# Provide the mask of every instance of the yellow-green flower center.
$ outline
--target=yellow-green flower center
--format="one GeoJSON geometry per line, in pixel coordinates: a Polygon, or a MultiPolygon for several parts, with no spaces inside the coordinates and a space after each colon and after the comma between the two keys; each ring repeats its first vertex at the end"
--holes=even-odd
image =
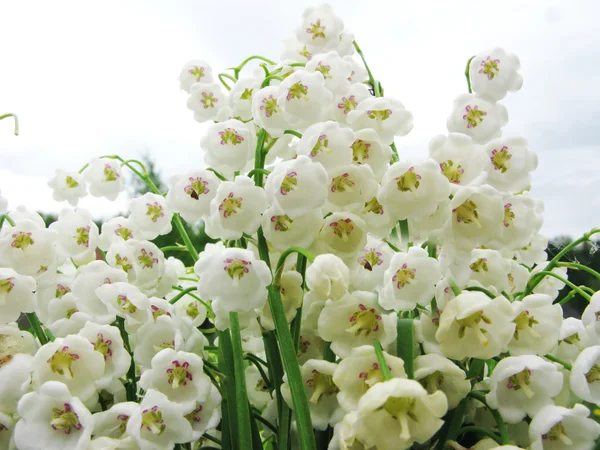
{"type": "Polygon", "coordinates": [[[479,215],[477,209],[477,204],[471,200],[467,200],[459,206],[454,210],[452,211],[456,213],[456,221],[459,223],[469,224],[473,224],[477,228],[481,228],[481,225],[478,219],[479,215]]]}
{"type": "Polygon", "coordinates": [[[398,270],[396,272],[392,279],[392,281],[396,284],[396,288],[400,289],[411,283],[415,279],[416,273],[416,269],[407,267],[407,264],[403,264],[403,266],[398,270]]]}
{"type": "Polygon", "coordinates": [[[416,422],[417,422],[417,417],[415,411],[416,401],[414,398],[398,397],[389,397],[381,408],[387,412],[390,416],[398,421],[401,430],[400,437],[403,440],[407,441],[411,439],[408,418],[416,422]]]}
{"type": "Polygon", "coordinates": [[[467,105],[465,108],[466,114],[463,115],[463,120],[467,121],[467,128],[472,128],[476,127],[483,122],[484,118],[487,114],[487,112],[480,110],[478,106],[473,106],[467,105]]]}
{"type": "Polygon", "coordinates": [[[351,180],[348,173],[343,174],[333,178],[331,184],[330,188],[331,192],[338,193],[342,193],[348,191],[352,191],[355,184],[355,182],[351,180]]]}
{"type": "Polygon", "coordinates": [[[71,188],[75,188],[79,186],[79,184],[74,178],[70,176],[66,176],[65,179],[65,183],[67,187],[68,188],[73,189],[71,188]]]}
{"type": "Polygon", "coordinates": [[[219,100],[213,96],[215,95],[211,92],[202,92],[201,95],[201,100],[200,100],[203,105],[203,109],[213,108],[218,101],[219,100]]]}
{"type": "Polygon", "coordinates": [[[542,435],[543,440],[557,441],[561,441],[565,446],[571,446],[573,443],[571,439],[565,434],[565,428],[561,421],[557,423],[547,433],[542,435]]]}
{"type": "Polygon", "coordinates": [[[153,222],[157,222],[160,218],[164,216],[163,209],[163,207],[157,202],[152,203],[154,204],[148,203],[146,204],[147,208],[147,210],[146,215],[150,217],[153,222]]]}
{"type": "Polygon", "coordinates": [[[180,363],[180,362],[176,360],[172,362],[172,367],[166,370],[168,377],[168,382],[174,390],[181,386],[186,386],[188,382],[193,380],[192,372],[188,371],[189,363],[187,362],[180,363]]]}
{"type": "Polygon", "coordinates": [[[228,218],[232,215],[238,213],[242,206],[242,197],[234,197],[233,191],[220,204],[219,209],[222,213],[224,218],[228,218]]]}
{"type": "Polygon", "coordinates": [[[130,313],[134,313],[137,311],[137,307],[132,303],[131,302],[125,294],[122,294],[117,297],[117,303],[121,308],[122,310],[127,312],[130,313]]]}
{"type": "Polygon", "coordinates": [[[379,323],[381,320],[381,315],[377,314],[374,308],[367,308],[362,304],[358,304],[359,309],[353,313],[349,319],[350,325],[345,331],[353,334],[357,336],[363,333],[365,337],[369,336],[371,332],[377,332],[379,329],[379,323]]]}
{"type": "Polygon", "coordinates": [[[524,310],[515,318],[514,322],[516,325],[514,335],[515,339],[518,340],[521,332],[526,332],[530,333],[533,337],[538,338],[541,336],[534,330],[532,326],[539,323],[534,317],[530,315],[529,311],[524,310]]]}
{"type": "Polygon", "coordinates": [[[251,100],[252,98],[253,93],[254,89],[252,88],[245,88],[240,97],[240,99],[245,100],[251,100]]]}
{"type": "Polygon", "coordinates": [[[159,436],[166,430],[166,426],[162,417],[162,413],[155,405],[152,409],[147,409],[142,412],[141,429],[145,429],[149,431],[158,436],[159,436]]]}
{"type": "Polygon", "coordinates": [[[195,66],[188,70],[188,71],[191,75],[195,77],[196,81],[198,82],[203,78],[205,74],[204,71],[204,67],[196,66],[195,66]]]}
{"type": "Polygon", "coordinates": [[[308,87],[300,82],[296,82],[289,87],[287,97],[288,102],[293,99],[302,99],[308,102],[308,87]]]}
{"type": "Polygon", "coordinates": [[[474,262],[470,265],[470,269],[475,272],[488,272],[489,269],[487,263],[487,259],[485,258],[479,258],[474,262]]]}
{"type": "Polygon", "coordinates": [[[404,174],[400,176],[395,179],[397,185],[397,189],[402,192],[406,192],[409,191],[414,192],[418,189],[420,185],[420,181],[421,177],[415,172],[413,167],[410,167],[404,174]]]}
{"type": "Polygon", "coordinates": [[[274,223],[274,230],[277,231],[285,232],[289,231],[293,222],[293,220],[286,215],[279,215],[277,216],[272,216],[270,221],[274,223]]]}
{"type": "Polygon", "coordinates": [[[384,213],[384,211],[383,207],[378,201],[376,197],[373,197],[372,199],[367,202],[365,202],[363,209],[363,213],[367,213],[372,212],[372,213],[380,215],[384,213]]]}
{"type": "Polygon", "coordinates": [[[78,416],[72,409],[71,405],[67,403],[64,403],[63,408],[52,408],[52,418],[50,424],[55,431],[61,431],[68,435],[81,430],[82,426],[78,418],[78,416]]]}
{"type": "Polygon", "coordinates": [[[439,389],[440,389],[443,383],[445,378],[443,373],[439,371],[436,371],[429,375],[428,375],[419,381],[423,387],[427,390],[429,394],[433,394],[439,389]]]}
{"type": "Polygon", "coordinates": [[[591,384],[595,382],[600,381],[600,366],[594,364],[590,370],[585,374],[587,382],[591,384]]]}
{"type": "Polygon", "coordinates": [[[483,335],[487,333],[486,329],[480,329],[480,324],[482,321],[487,324],[491,324],[491,320],[484,315],[483,311],[478,311],[462,319],[456,319],[459,326],[458,337],[462,339],[465,335],[466,329],[469,328],[473,330],[478,338],[481,345],[485,347],[489,344],[489,340],[483,335]]]}
{"type": "Polygon", "coordinates": [[[307,385],[313,388],[313,393],[310,398],[310,402],[317,404],[325,397],[336,394],[339,390],[333,381],[332,375],[323,374],[315,369],[312,372],[312,377],[306,381],[307,385]]]}
{"type": "Polygon", "coordinates": [[[31,238],[32,232],[19,232],[12,235],[13,240],[10,247],[17,248],[23,250],[34,244],[34,240],[31,238]]]}
{"type": "Polygon", "coordinates": [[[89,236],[90,226],[84,226],[76,229],[76,234],[75,236],[77,245],[81,245],[87,247],[89,247],[89,236]]]}
{"type": "Polygon", "coordinates": [[[110,182],[117,181],[117,180],[120,176],[109,164],[105,164],[104,170],[103,171],[104,177],[106,182],[110,182]]]}
{"type": "Polygon", "coordinates": [[[371,110],[367,111],[367,116],[370,118],[375,120],[380,123],[381,122],[386,120],[392,115],[392,111],[389,109],[384,109],[380,110],[371,110]]]}
{"type": "Polygon", "coordinates": [[[225,144],[233,145],[237,145],[243,142],[244,138],[233,128],[228,128],[218,133],[221,138],[221,145],[227,145],[225,144]]]}
{"type": "Polygon", "coordinates": [[[307,33],[312,35],[312,39],[321,38],[325,38],[325,26],[321,24],[321,19],[317,19],[315,23],[311,23],[309,28],[305,29],[307,33]]]}
{"type": "Polygon", "coordinates": [[[72,379],[73,377],[72,364],[79,359],[79,355],[69,352],[69,346],[65,346],[60,349],[55,351],[55,352],[46,362],[49,363],[51,371],[58,374],[63,376],[68,379],[72,379]]]}
{"type": "Polygon", "coordinates": [[[534,393],[529,386],[531,383],[531,370],[526,368],[520,372],[509,377],[507,385],[507,388],[516,391],[522,390],[526,397],[530,399],[534,396],[534,393]]]}
{"type": "Polygon", "coordinates": [[[447,160],[447,161],[440,163],[440,168],[444,176],[452,183],[456,184],[460,184],[461,178],[464,173],[464,170],[460,164],[454,166],[454,162],[451,160],[447,160]]]}
{"type": "Polygon", "coordinates": [[[353,232],[355,228],[354,224],[350,218],[345,219],[333,222],[329,225],[333,232],[335,236],[339,237],[343,242],[347,242],[349,238],[349,235],[353,232]]]}

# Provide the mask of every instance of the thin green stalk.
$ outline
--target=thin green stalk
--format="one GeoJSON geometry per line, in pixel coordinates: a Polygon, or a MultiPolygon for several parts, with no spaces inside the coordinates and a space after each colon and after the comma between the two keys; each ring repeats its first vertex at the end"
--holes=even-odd
{"type": "Polygon", "coordinates": [[[414,323],[413,319],[397,319],[397,356],[403,359],[405,371],[409,379],[414,379],[414,323]]]}
{"type": "Polygon", "coordinates": [[[17,136],[19,135],[19,125],[18,118],[15,114],[11,113],[7,113],[7,114],[0,115],[0,120],[11,117],[14,119],[14,135],[17,136]]]}
{"type": "Polygon", "coordinates": [[[302,138],[302,134],[294,130],[288,129],[286,129],[283,134],[285,135],[286,134],[292,135],[297,137],[300,139],[302,138]]]}
{"type": "Polygon", "coordinates": [[[396,252],[401,252],[401,250],[393,244],[387,239],[383,239],[383,240],[390,248],[396,252]]]}
{"type": "Polygon", "coordinates": [[[169,251],[178,251],[189,252],[189,250],[187,247],[178,245],[173,245],[169,246],[161,247],[160,249],[163,253],[169,251]]]}
{"type": "Polygon", "coordinates": [[[478,286],[473,286],[465,288],[466,291],[476,291],[481,292],[485,294],[490,298],[492,299],[496,298],[496,295],[495,295],[490,291],[482,287],[478,286]]]}
{"type": "Polygon", "coordinates": [[[477,400],[484,404],[492,414],[496,421],[501,441],[501,445],[508,445],[510,442],[509,437],[508,430],[504,421],[501,416],[497,410],[492,408],[488,405],[484,395],[481,393],[476,391],[472,391],[467,394],[468,396],[477,400]]]}
{"type": "Polygon", "coordinates": [[[4,215],[0,215],[0,228],[1,228],[4,221],[7,221],[10,225],[14,227],[15,226],[15,222],[10,218],[8,214],[2,214],[4,215]]]}
{"type": "Polygon", "coordinates": [[[465,74],[466,80],[467,78],[468,88],[468,92],[471,93],[472,93],[472,89],[470,76],[470,72],[469,70],[471,61],[476,57],[474,56],[472,56],[468,61],[466,65],[465,74]]]}
{"type": "Polygon", "coordinates": [[[227,181],[227,178],[219,172],[216,170],[212,168],[207,168],[206,170],[213,172],[217,177],[218,178],[222,181],[227,181]]]}
{"type": "Polygon", "coordinates": [[[380,90],[379,85],[374,78],[372,73],[367,63],[364,55],[361,49],[356,41],[353,42],[354,47],[362,60],[368,75],[370,84],[372,85],[376,97],[381,97],[381,93],[380,90]]]}
{"type": "Polygon", "coordinates": [[[573,290],[571,290],[559,303],[561,306],[565,304],[569,301],[576,295],[577,295],[577,291],[573,290]]]}
{"type": "Polygon", "coordinates": [[[236,397],[236,418],[240,449],[249,449],[253,447],[250,417],[250,412],[248,406],[248,400],[243,357],[242,339],[240,329],[238,312],[229,312],[230,321],[230,325],[232,349],[232,353],[234,368],[235,393],[236,397]]]}
{"type": "Polygon", "coordinates": [[[600,273],[589,267],[582,264],[568,262],[570,263],[559,263],[558,266],[561,267],[573,268],[573,269],[586,271],[587,272],[595,277],[600,280],[600,273]]]}
{"type": "Polygon", "coordinates": [[[223,78],[226,78],[234,82],[235,84],[237,81],[237,79],[230,75],[225,73],[221,73],[217,75],[219,76],[218,77],[221,82],[228,91],[231,91],[231,87],[225,82],[223,78]]]}
{"type": "Polygon", "coordinates": [[[271,172],[269,170],[265,169],[252,169],[252,170],[248,172],[247,176],[251,178],[257,173],[259,172],[264,175],[268,176],[271,172]]]}
{"type": "Polygon", "coordinates": [[[285,263],[287,257],[293,253],[297,253],[300,255],[302,255],[312,263],[315,258],[313,254],[305,248],[299,247],[290,247],[283,252],[280,257],[277,264],[275,274],[275,282],[279,283],[283,270],[285,263]]]}
{"type": "Polygon", "coordinates": [[[181,291],[171,299],[169,301],[170,304],[174,304],[184,296],[189,293],[193,291],[197,290],[197,287],[193,286],[195,287],[191,287],[184,289],[181,291]]]}
{"type": "Polygon", "coordinates": [[[266,77],[261,84],[261,88],[264,88],[270,85],[270,82],[275,79],[278,80],[283,81],[284,79],[280,76],[275,75],[271,75],[267,77],[266,77]]]}
{"type": "Polygon", "coordinates": [[[405,219],[404,220],[400,220],[398,223],[400,231],[401,241],[403,245],[407,249],[411,247],[412,243],[410,242],[410,238],[408,221],[409,220],[405,219]]]}
{"type": "Polygon", "coordinates": [[[219,371],[225,375],[222,385],[226,395],[223,397],[221,406],[222,420],[221,430],[223,443],[224,448],[235,450],[247,450],[243,448],[240,448],[238,434],[234,431],[235,427],[236,411],[236,391],[234,382],[232,353],[233,355],[232,342],[229,330],[219,331],[219,350],[218,357],[219,371]]]}
{"type": "Polygon", "coordinates": [[[249,353],[245,354],[244,359],[245,359],[249,361],[256,367],[260,374],[268,389],[272,390],[273,386],[270,380],[261,363],[257,360],[261,359],[253,356],[255,355],[253,355],[249,353]]]}
{"type": "Polygon", "coordinates": [[[467,374],[467,379],[470,380],[472,385],[476,384],[479,380],[478,379],[482,374],[485,364],[485,360],[473,358],[470,362],[469,368],[467,374]]]}
{"type": "Polygon", "coordinates": [[[582,290],[582,289],[566,279],[557,274],[556,273],[544,270],[544,271],[539,272],[535,275],[542,275],[541,278],[543,278],[546,276],[550,276],[555,278],[559,280],[569,287],[577,292],[581,296],[589,302],[591,300],[591,296],[582,290]]]}
{"type": "Polygon", "coordinates": [[[257,420],[267,427],[271,431],[276,434],[278,433],[277,427],[276,427],[263,417],[262,416],[260,412],[254,408],[252,408],[252,413],[256,420],[257,420]]]}
{"type": "Polygon", "coordinates": [[[266,130],[262,129],[257,133],[257,143],[255,153],[255,168],[256,172],[254,174],[255,184],[258,186],[262,186],[263,180],[263,174],[260,169],[264,169],[264,157],[263,148],[266,136],[266,130]]]}
{"type": "Polygon", "coordinates": [[[391,380],[392,376],[384,356],[382,347],[380,341],[374,338],[373,344],[376,354],[380,370],[383,376],[385,381],[391,380]]]}
{"type": "Polygon", "coordinates": [[[457,296],[461,293],[461,289],[457,286],[453,279],[449,278],[448,283],[455,296],[457,296]]]}
{"type": "Polygon", "coordinates": [[[131,356],[131,361],[130,366],[127,373],[128,384],[126,386],[126,393],[128,401],[137,401],[137,391],[136,374],[135,361],[133,357],[133,352],[130,345],[129,340],[129,335],[125,329],[125,325],[124,318],[118,316],[116,319],[117,326],[120,332],[121,337],[123,340],[125,349],[131,356]]]}
{"type": "Polygon", "coordinates": [[[286,418],[290,416],[290,411],[282,397],[280,388],[283,381],[283,368],[275,333],[274,331],[269,331],[262,334],[268,365],[269,363],[269,373],[275,390],[278,415],[278,441],[280,448],[288,448],[289,442],[289,422],[286,418]]]}
{"type": "Polygon", "coordinates": [[[549,360],[559,364],[563,366],[566,369],[570,371],[572,370],[572,365],[564,361],[549,354],[544,355],[544,357],[549,360]]]}
{"type": "Polygon", "coordinates": [[[175,223],[181,237],[193,260],[196,261],[199,259],[199,255],[183,225],[182,221],[178,213],[173,213],[173,223],[175,223]]]}
{"type": "Polygon", "coordinates": [[[399,161],[399,157],[397,147],[396,149],[395,143],[392,143],[390,146],[392,150],[392,155],[391,160],[392,164],[399,161]]]}
{"type": "Polygon", "coordinates": [[[33,330],[41,345],[44,345],[49,342],[49,340],[46,334],[43,329],[41,324],[35,312],[30,313],[26,313],[26,316],[33,330]]]}
{"type": "Polygon", "coordinates": [[[236,80],[239,78],[239,74],[240,72],[246,64],[252,60],[257,59],[264,61],[269,64],[271,65],[275,65],[276,63],[269,59],[259,55],[253,55],[247,58],[235,68],[230,69],[234,71],[234,75],[236,80]]]}

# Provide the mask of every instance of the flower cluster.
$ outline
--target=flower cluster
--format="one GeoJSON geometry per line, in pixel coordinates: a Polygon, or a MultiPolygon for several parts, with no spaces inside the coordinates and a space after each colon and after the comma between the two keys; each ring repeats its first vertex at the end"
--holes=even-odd
{"type": "MultiPolygon", "coordinates": [[[[343,450],[399,450],[411,448],[498,449],[592,449],[600,433],[600,302],[600,293],[591,294],[567,281],[568,265],[545,254],[547,240],[539,234],[543,219],[543,204],[528,192],[537,157],[524,137],[503,135],[509,116],[500,100],[523,85],[517,57],[496,47],[470,58],[466,73],[469,92],[456,97],[447,122],[447,132],[432,138],[427,159],[413,159],[394,141],[412,131],[413,117],[400,100],[383,95],[383,86],[373,76],[354,37],[328,5],[306,9],[294,35],[286,40],[280,62],[253,55],[230,72],[216,75],[205,60],[188,61],[178,77],[195,121],[209,124],[200,143],[208,168],[191,168],[168,179],[168,193],[159,192],[140,162],[109,156],[93,159],[80,170],[58,170],[49,183],[55,199],[70,204],[48,228],[38,214],[20,206],[11,210],[0,196],[0,415],[0,448],[37,449],[197,449],[206,443],[226,449],[289,448],[343,450]],[[86,194],[114,200],[125,187],[124,169],[132,170],[151,191],[130,201],[128,217],[118,216],[97,227],[90,212],[76,206],[86,194]],[[563,319],[562,306],[554,301],[565,284],[590,302],[581,319],[563,319]],[[177,250],[188,252],[196,264],[187,267],[151,241],[176,227],[182,238],[177,250]],[[213,243],[195,249],[180,218],[193,225],[202,222],[213,243]],[[23,313],[31,327],[16,325],[23,313]],[[254,71],[247,70],[247,63],[261,61],[254,71]]],[[[574,244],[589,240],[595,229],[574,244]]]]}

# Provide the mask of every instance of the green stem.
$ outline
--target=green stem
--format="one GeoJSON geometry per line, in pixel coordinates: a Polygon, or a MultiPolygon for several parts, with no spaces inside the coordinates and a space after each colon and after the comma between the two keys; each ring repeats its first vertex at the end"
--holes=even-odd
{"type": "Polygon", "coordinates": [[[401,252],[401,250],[386,239],[383,239],[383,240],[390,248],[396,252],[401,252]]]}
{"type": "Polygon", "coordinates": [[[258,186],[262,186],[263,182],[263,173],[261,172],[264,168],[264,155],[263,148],[266,136],[266,130],[262,129],[257,133],[257,143],[255,151],[255,165],[254,169],[256,172],[254,173],[255,185],[258,186]]]}
{"type": "Polygon", "coordinates": [[[276,427],[263,417],[259,411],[253,408],[252,413],[256,420],[260,422],[268,428],[274,433],[277,434],[278,431],[276,427]]]}
{"type": "Polygon", "coordinates": [[[183,241],[191,256],[194,261],[197,261],[199,257],[198,251],[195,248],[189,236],[184,227],[181,219],[178,213],[174,213],[172,219],[176,226],[183,241]]]}
{"type": "Polygon", "coordinates": [[[501,445],[507,445],[510,443],[508,431],[505,423],[501,416],[496,409],[491,408],[487,403],[485,396],[481,393],[476,391],[472,391],[467,394],[468,396],[477,400],[484,404],[492,414],[497,423],[499,434],[500,432],[501,445]]]}
{"type": "Polygon", "coordinates": [[[398,161],[399,161],[399,157],[397,147],[396,149],[395,143],[392,143],[390,146],[392,150],[392,159],[391,157],[392,164],[398,161]]]}
{"type": "Polygon", "coordinates": [[[405,371],[409,379],[414,379],[414,324],[413,319],[397,319],[397,356],[403,359],[405,371]]]}
{"type": "Polygon", "coordinates": [[[257,59],[264,61],[271,65],[275,65],[276,63],[267,58],[264,57],[259,55],[252,55],[244,60],[241,64],[236,67],[231,69],[235,72],[234,73],[236,81],[239,77],[240,72],[246,64],[252,60],[257,59]]]}
{"type": "Polygon", "coordinates": [[[270,85],[270,82],[275,79],[278,80],[282,81],[285,80],[281,77],[276,75],[271,75],[267,77],[266,77],[261,84],[261,88],[264,88],[270,85]]]}
{"type": "Polygon", "coordinates": [[[558,263],[559,268],[560,267],[564,267],[571,268],[578,270],[582,270],[587,272],[595,277],[600,280],[600,273],[589,267],[582,264],[574,263],[568,262],[570,263],[558,263]]]}
{"type": "Polygon", "coordinates": [[[191,287],[184,289],[181,291],[171,299],[169,301],[170,304],[174,304],[184,296],[193,291],[197,290],[197,287],[191,287]]]}
{"type": "Polygon", "coordinates": [[[302,138],[302,134],[294,130],[288,129],[286,130],[285,130],[283,134],[285,135],[286,134],[292,135],[297,137],[300,139],[302,138]]]}
{"type": "Polygon", "coordinates": [[[301,247],[290,247],[282,253],[279,259],[276,267],[275,276],[275,283],[279,284],[280,279],[282,274],[285,263],[287,257],[293,253],[297,253],[305,257],[308,261],[313,262],[315,258],[313,254],[309,251],[301,247]]]}
{"type": "Polygon", "coordinates": [[[566,369],[570,371],[572,370],[572,365],[553,356],[549,354],[545,354],[544,357],[549,360],[559,364],[563,366],[566,369]]]}
{"type": "Polygon", "coordinates": [[[480,359],[476,358],[472,358],[470,362],[468,371],[467,372],[467,377],[471,382],[472,385],[476,384],[479,380],[478,379],[482,374],[485,364],[485,360],[480,359]]]}
{"type": "Polygon", "coordinates": [[[478,286],[472,286],[464,289],[464,290],[469,291],[474,291],[481,292],[485,294],[490,298],[492,299],[496,298],[496,295],[495,295],[490,291],[482,287],[478,286]]]}
{"type": "Polygon", "coordinates": [[[354,47],[361,58],[362,60],[368,75],[370,84],[372,85],[375,93],[376,98],[377,97],[381,97],[381,93],[378,84],[374,78],[372,73],[367,63],[364,55],[361,49],[356,41],[353,41],[353,43],[354,47]]]}
{"type": "Polygon", "coordinates": [[[457,296],[461,293],[461,289],[457,286],[453,279],[449,278],[448,283],[455,296],[457,296]]]}
{"type": "Polygon", "coordinates": [[[230,322],[230,328],[233,354],[234,374],[236,402],[237,407],[236,410],[237,427],[239,439],[240,449],[251,449],[253,446],[250,418],[250,412],[248,406],[248,401],[243,358],[242,340],[239,322],[238,312],[229,312],[230,322]]]}
{"type": "Polygon", "coordinates": [[[405,219],[404,220],[400,220],[398,223],[400,231],[401,241],[403,245],[407,249],[411,247],[412,243],[410,242],[410,238],[408,221],[409,220],[405,219]]]}
{"type": "Polygon", "coordinates": [[[559,303],[561,306],[565,304],[573,298],[577,293],[577,291],[573,290],[571,290],[559,303]]]}
{"type": "Polygon", "coordinates": [[[225,82],[223,78],[226,78],[234,82],[235,84],[237,81],[237,79],[230,75],[225,73],[221,73],[217,75],[219,76],[218,77],[221,82],[228,91],[231,91],[231,87],[225,82]]]}
{"type": "Polygon", "coordinates": [[[226,177],[216,170],[212,168],[207,168],[206,170],[213,172],[217,177],[218,178],[222,181],[228,181],[226,177]]]}
{"type": "Polygon", "coordinates": [[[234,430],[237,411],[236,405],[237,401],[236,394],[236,389],[234,383],[234,369],[232,339],[229,330],[224,330],[219,332],[219,348],[218,357],[219,371],[225,375],[222,385],[226,395],[222,398],[222,424],[221,429],[223,442],[226,448],[234,450],[247,450],[239,447],[239,436],[234,430]]]}
{"type": "Polygon", "coordinates": [[[289,422],[287,419],[290,415],[290,411],[282,397],[281,392],[281,386],[283,378],[283,367],[274,330],[262,334],[267,360],[269,367],[269,373],[275,390],[278,415],[278,440],[280,448],[288,448],[289,438],[289,422]]]}
{"type": "Polygon", "coordinates": [[[124,318],[118,316],[116,319],[118,329],[119,329],[121,337],[123,340],[125,349],[131,356],[131,363],[127,374],[128,382],[126,388],[127,400],[137,402],[137,394],[136,373],[135,362],[129,340],[129,335],[125,329],[125,325],[124,318]]]}
{"type": "Polygon", "coordinates": [[[542,279],[546,276],[550,276],[555,278],[559,280],[569,287],[577,292],[581,296],[589,302],[591,300],[591,296],[582,290],[582,289],[566,279],[557,274],[556,273],[544,270],[544,271],[539,272],[535,275],[540,275],[542,279]]]}
{"type": "Polygon", "coordinates": [[[244,358],[252,363],[256,367],[264,381],[266,386],[271,390],[274,388],[271,381],[267,374],[264,370],[263,366],[260,361],[260,358],[256,357],[253,354],[247,353],[244,356],[244,358]]]}
{"type": "Polygon", "coordinates": [[[160,249],[163,253],[169,251],[178,251],[189,252],[188,248],[184,246],[176,245],[173,245],[169,246],[161,247],[160,249]]]}
{"type": "Polygon", "coordinates": [[[7,215],[9,214],[4,214],[0,215],[0,228],[2,228],[4,221],[7,221],[10,225],[14,227],[15,226],[15,222],[7,215]]]}
{"type": "Polygon", "coordinates": [[[7,114],[0,115],[0,120],[11,117],[14,119],[14,135],[17,136],[19,135],[19,125],[18,118],[15,114],[11,113],[7,113],[7,114]]]}
{"type": "Polygon", "coordinates": [[[475,433],[484,435],[494,440],[500,445],[502,444],[501,438],[495,433],[482,427],[474,426],[466,426],[459,429],[457,437],[463,434],[468,433],[475,433]]]}
{"type": "Polygon", "coordinates": [[[468,88],[468,92],[471,93],[472,93],[472,89],[470,75],[470,69],[469,71],[471,61],[476,57],[474,56],[472,56],[468,61],[466,65],[465,74],[466,80],[467,78],[468,88]]]}
{"type": "Polygon", "coordinates": [[[383,376],[385,381],[391,380],[392,376],[384,356],[382,347],[380,341],[374,338],[373,344],[376,354],[380,370],[383,376]]]}
{"type": "Polygon", "coordinates": [[[41,324],[35,312],[30,313],[26,313],[26,316],[33,330],[41,345],[44,345],[49,342],[49,340],[46,334],[43,329],[41,324]]]}

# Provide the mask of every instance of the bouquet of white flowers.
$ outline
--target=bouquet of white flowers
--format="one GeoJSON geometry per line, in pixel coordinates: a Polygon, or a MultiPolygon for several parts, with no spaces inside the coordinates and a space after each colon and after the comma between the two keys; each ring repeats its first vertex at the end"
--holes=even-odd
{"type": "Polygon", "coordinates": [[[496,47],[470,58],[465,71],[468,93],[458,94],[447,122],[448,134],[432,138],[427,160],[405,159],[394,141],[412,131],[413,116],[399,100],[385,96],[383,86],[372,73],[354,36],[327,5],[306,9],[294,36],[285,40],[280,62],[255,55],[216,77],[207,61],[193,60],[184,65],[178,78],[195,120],[209,123],[201,143],[207,168],[192,168],[170,179],[168,192],[160,192],[141,162],[112,155],[92,159],[79,170],[58,170],[48,183],[56,200],[70,203],[47,228],[39,215],[21,206],[11,210],[0,196],[0,449],[30,450],[147,449],[320,450],[485,449],[582,450],[600,447],[600,294],[569,282],[566,269],[594,271],[586,266],[561,261],[565,254],[600,231],[593,229],[547,261],[546,240],[538,234],[543,220],[543,204],[528,193],[537,158],[523,137],[502,136],[509,114],[499,100],[522,87],[519,58],[496,47]],[[129,217],[115,217],[98,228],[89,212],[76,206],[85,194],[114,200],[125,187],[125,169],[145,182],[151,192],[131,200],[129,217]],[[182,219],[193,225],[203,220],[207,235],[215,240],[199,252],[187,234],[182,219]],[[577,295],[590,302],[581,319],[563,319],[562,304],[577,295]],[[182,244],[161,249],[151,241],[170,232],[175,225],[182,244]],[[196,264],[189,267],[163,252],[174,249],[189,254],[196,264]],[[562,303],[554,300],[566,285],[571,292],[562,303]],[[253,72],[246,65],[258,61],[253,72]]]}

